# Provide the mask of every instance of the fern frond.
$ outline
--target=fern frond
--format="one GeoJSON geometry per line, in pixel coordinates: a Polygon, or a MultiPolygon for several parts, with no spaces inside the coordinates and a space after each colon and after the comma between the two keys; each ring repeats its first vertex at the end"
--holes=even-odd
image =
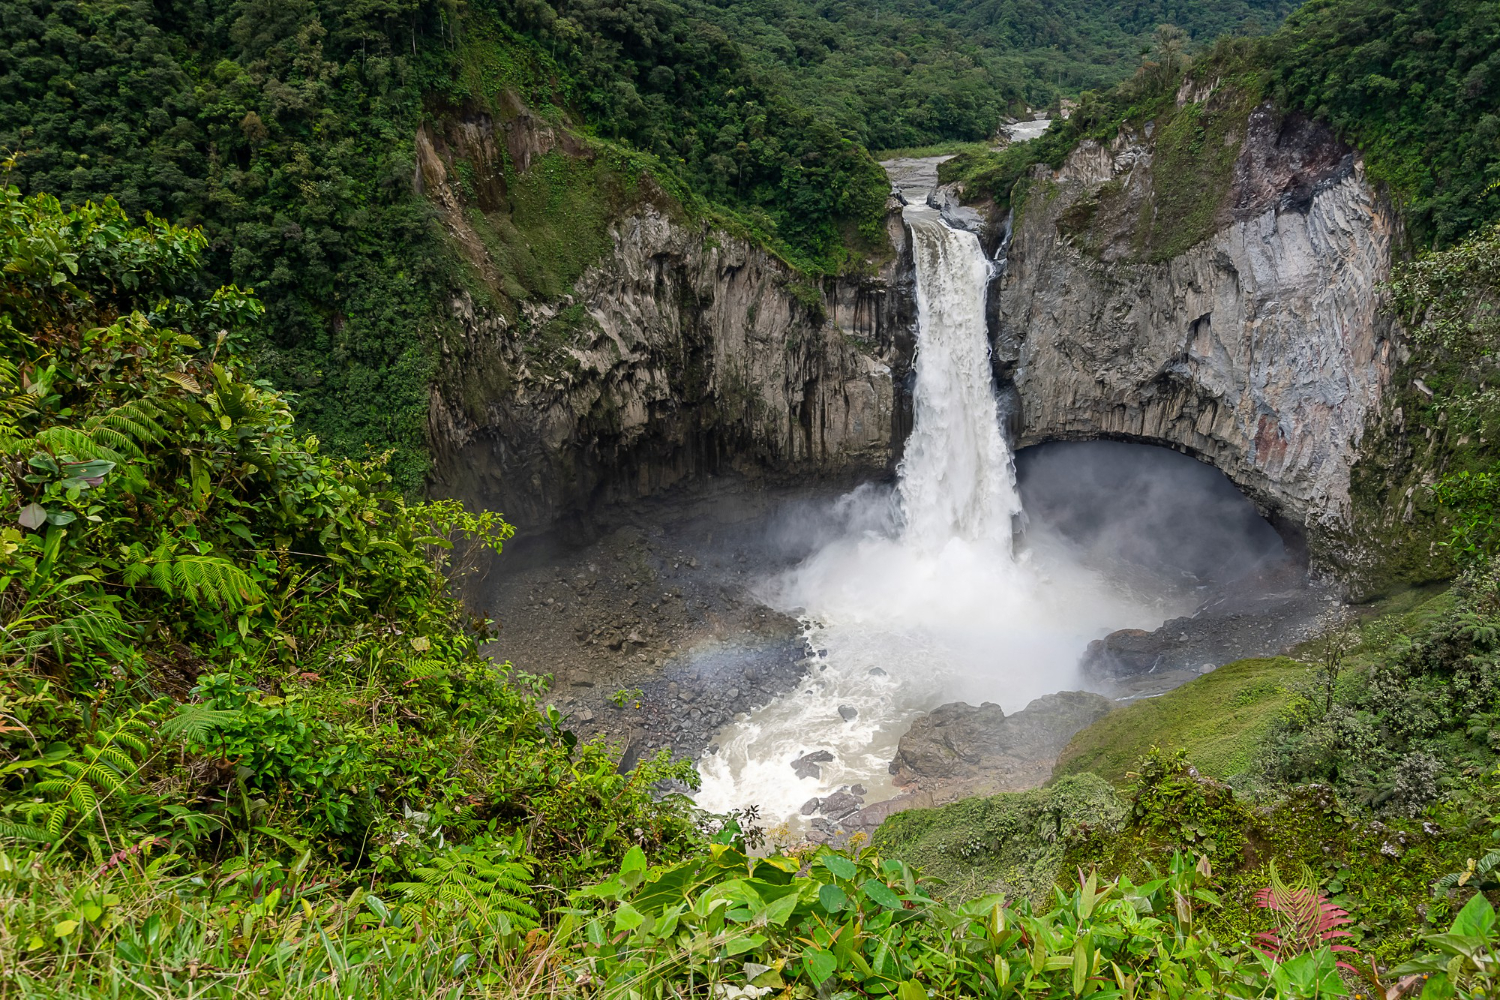
{"type": "Polygon", "coordinates": [[[68,809],[66,803],[59,803],[52,809],[44,828],[52,840],[59,837],[63,831],[65,825],[68,809]]]}
{"type": "Polygon", "coordinates": [[[100,459],[115,462],[117,466],[125,464],[127,459],[125,454],[96,440],[91,435],[72,427],[59,425],[42,430],[36,434],[35,440],[54,454],[70,454],[84,460],[100,459]]]}
{"type": "Polygon", "coordinates": [[[74,784],[67,801],[71,802],[78,811],[87,814],[93,812],[97,806],[98,802],[97,794],[87,781],[81,780],[74,784]]]}
{"type": "Polygon", "coordinates": [[[221,726],[226,725],[238,718],[238,712],[216,709],[208,704],[182,705],[176,716],[162,725],[162,734],[172,739],[182,739],[189,742],[201,742],[221,726]]]}
{"type": "Polygon", "coordinates": [[[259,600],[264,596],[258,584],[243,570],[229,561],[212,556],[184,555],[178,557],[171,565],[174,580],[188,596],[198,603],[216,604],[231,610],[237,609],[259,600]]]}
{"type": "Polygon", "coordinates": [[[24,823],[0,822],[0,839],[22,840],[45,843],[53,841],[56,837],[43,828],[24,823]]]}
{"type": "Polygon", "coordinates": [[[125,450],[139,458],[143,453],[140,446],[160,443],[170,432],[159,422],[165,411],[150,399],[136,399],[89,419],[84,428],[97,443],[111,442],[114,447],[125,450]]]}

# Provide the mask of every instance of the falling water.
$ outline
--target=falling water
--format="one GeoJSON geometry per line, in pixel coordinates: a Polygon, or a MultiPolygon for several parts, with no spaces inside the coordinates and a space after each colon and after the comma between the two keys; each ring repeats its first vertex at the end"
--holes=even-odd
{"type": "Polygon", "coordinates": [[[886,767],[913,716],[948,700],[995,701],[1012,712],[1039,695],[1075,686],[1076,662],[1087,641],[1123,624],[1155,627],[1164,615],[1120,596],[1094,574],[1069,563],[1013,552],[1013,527],[1021,512],[1012,457],[998,418],[986,333],[984,299],[990,266],[975,235],[949,228],[931,208],[909,206],[905,213],[915,247],[919,322],[914,399],[915,419],[894,491],[868,485],[841,499],[837,508],[846,528],[800,565],[765,584],[760,595],[769,604],[800,616],[813,660],[799,689],[738,719],[719,734],[717,751],[700,760],[700,804],[717,811],[757,803],[770,821],[796,820],[801,802],[855,784],[866,786],[869,802],[895,795],[886,767]],[[833,754],[818,777],[795,778],[789,762],[816,749],[833,754]]]}
{"type": "Polygon", "coordinates": [[[1013,519],[1021,509],[1010,450],[1000,430],[985,325],[985,292],[990,268],[976,235],[944,225],[935,212],[909,213],[916,257],[919,330],[914,426],[897,476],[907,542],[931,550],[956,539],[967,541],[991,540],[1009,547],[1013,519]]]}

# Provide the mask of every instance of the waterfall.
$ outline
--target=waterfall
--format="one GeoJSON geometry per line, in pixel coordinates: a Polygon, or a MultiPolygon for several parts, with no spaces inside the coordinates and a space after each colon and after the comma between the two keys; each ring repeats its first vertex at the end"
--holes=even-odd
{"type": "Polygon", "coordinates": [[[1002,434],[993,387],[985,319],[985,295],[990,266],[975,234],[946,226],[934,212],[908,211],[916,261],[919,328],[914,399],[914,425],[898,474],[906,537],[912,543],[932,549],[954,538],[1000,541],[1009,549],[1013,518],[1021,512],[1011,452],[1002,434]]]}
{"type": "Polygon", "coordinates": [[[756,803],[769,821],[802,824],[802,803],[846,789],[862,789],[872,803],[897,795],[887,768],[913,716],[949,700],[998,701],[1008,713],[1024,707],[1033,698],[1075,685],[1077,659],[1088,642],[1124,622],[1143,621],[1140,607],[1110,592],[1098,578],[1064,562],[1015,556],[1011,533],[1021,509],[1011,452],[1003,434],[991,369],[984,313],[990,266],[974,234],[948,227],[931,208],[910,204],[904,212],[914,244],[919,316],[913,427],[894,488],[867,483],[832,506],[839,525],[801,564],[763,583],[758,595],[767,604],[801,617],[810,654],[806,678],[796,688],[721,729],[715,750],[700,760],[699,804],[716,812],[756,803]],[[789,763],[810,751],[823,751],[817,775],[795,776],[789,763]]]}

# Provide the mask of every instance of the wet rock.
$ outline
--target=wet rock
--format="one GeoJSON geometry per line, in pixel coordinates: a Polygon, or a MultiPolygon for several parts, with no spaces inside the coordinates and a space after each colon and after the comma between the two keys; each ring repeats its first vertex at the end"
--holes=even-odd
{"type": "Polygon", "coordinates": [[[816,796],[806,801],[801,807],[800,811],[801,815],[808,816],[817,812],[821,806],[822,800],[816,796]]]}
{"type": "Polygon", "coordinates": [[[872,668],[868,672],[869,676],[883,677],[888,676],[887,671],[877,666],[872,668]]]}
{"type": "Polygon", "coordinates": [[[1149,673],[1163,663],[1166,656],[1175,650],[1175,641],[1160,629],[1154,632],[1137,629],[1121,629],[1089,644],[1080,662],[1085,677],[1097,681],[1114,680],[1149,673]]]}
{"type": "Polygon", "coordinates": [[[820,808],[822,814],[834,820],[838,820],[858,810],[861,804],[857,798],[845,791],[839,791],[823,799],[820,808]]]}
{"type": "Polygon", "coordinates": [[[862,784],[854,784],[850,790],[852,794],[858,797],[862,797],[868,794],[867,788],[862,784]]]}
{"type": "Polygon", "coordinates": [[[810,777],[816,779],[821,777],[821,771],[820,764],[832,762],[836,758],[832,752],[825,750],[818,750],[805,755],[791,762],[791,766],[798,779],[810,777]]]}
{"type": "Polygon", "coordinates": [[[1114,709],[1112,700],[1086,691],[1052,693],[1032,701],[1025,709],[1007,717],[1000,706],[988,702],[976,708],[965,703],[950,703],[918,718],[900,742],[890,768],[898,786],[933,789],[962,786],[967,794],[988,794],[1037,787],[1046,782],[1059,753],[1075,733],[1114,709]]]}
{"type": "Polygon", "coordinates": [[[838,708],[838,713],[845,722],[853,721],[858,715],[858,711],[855,707],[848,705],[840,705],[838,708]]]}

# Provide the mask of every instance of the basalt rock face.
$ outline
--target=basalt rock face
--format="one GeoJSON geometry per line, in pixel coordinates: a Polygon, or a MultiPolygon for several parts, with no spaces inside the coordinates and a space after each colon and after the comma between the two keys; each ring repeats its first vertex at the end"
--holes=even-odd
{"type": "MultiPolygon", "coordinates": [[[[452,299],[461,332],[443,345],[445,372],[432,396],[429,425],[436,491],[505,512],[511,520],[535,528],[604,502],[641,496],[690,478],[730,470],[787,475],[876,473],[887,468],[910,416],[897,388],[911,362],[915,316],[904,230],[893,213],[894,262],[863,278],[830,279],[820,288],[754,244],[690,219],[644,177],[633,197],[607,223],[607,248],[560,296],[527,298],[510,318],[463,292],[452,299]]],[[[575,158],[593,155],[575,140],[567,147],[554,128],[522,119],[502,124],[467,121],[418,140],[424,187],[479,273],[498,266],[467,230],[463,195],[454,194],[453,163],[462,159],[477,173],[505,147],[514,166],[517,148],[536,157],[559,147],[575,158]]]]}
{"type": "MultiPolygon", "coordinates": [[[[1388,278],[1398,219],[1367,182],[1359,158],[1322,126],[1262,105],[1238,114],[1223,133],[1224,167],[1190,212],[1157,161],[1162,135],[1125,131],[1109,146],[1085,141],[1057,171],[1037,167],[1018,207],[992,332],[997,373],[1019,393],[1019,446],[1061,439],[1120,438],[1166,445],[1199,457],[1224,471],[1281,528],[1305,533],[1313,566],[1356,589],[1380,554],[1361,547],[1350,514],[1349,484],[1367,424],[1380,407],[1395,359],[1394,332],[1381,310],[1380,283],[1388,278]],[[1213,213],[1200,242],[1164,258],[1143,241],[1174,204],[1189,225],[1213,213]]],[[[1178,104],[1207,117],[1220,97],[1184,90],[1178,104]]]]}

